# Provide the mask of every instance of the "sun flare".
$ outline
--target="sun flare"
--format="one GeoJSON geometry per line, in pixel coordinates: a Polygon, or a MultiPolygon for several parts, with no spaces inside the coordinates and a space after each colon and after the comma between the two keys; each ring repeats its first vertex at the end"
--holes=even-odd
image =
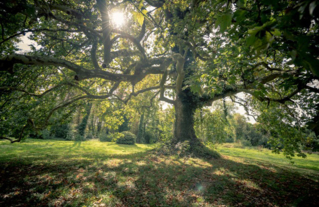
{"type": "Polygon", "coordinates": [[[120,27],[124,25],[125,21],[125,17],[123,12],[120,12],[116,11],[118,12],[113,12],[111,15],[111,20],[114,26],[115,25],[116,27],[120,27]]]}

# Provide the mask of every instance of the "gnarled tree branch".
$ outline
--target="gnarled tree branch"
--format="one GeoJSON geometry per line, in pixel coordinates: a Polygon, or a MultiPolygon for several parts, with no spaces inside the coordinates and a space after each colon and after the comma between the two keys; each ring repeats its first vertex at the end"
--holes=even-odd
{"type": "Polygon", "coordinates": [[[75,72],[80,80],[94,78],[100,78],[112,81],[123,81],[132,82],[136,83],[143,79],[146,75],[151,74],[163,74],[164,72],[171,62],[170,58],[155,59],[149,61],[150,64],[146,64],[145,68],[141,68],[141,73],[136,74],[132,75],[126,74],[118,74],[100,70],[90,70],[82,67],[69,61],[52,57],[32,56],[18,54],[14,54],[0,59],[0,70],[5,71],[9,71],[14,64],[34,65],[45,66],[59,66],[67,68],[75,72]],[[149,66],[152,64],[157,64],[157,61],[161,65],[157,66],[149,66]]]}

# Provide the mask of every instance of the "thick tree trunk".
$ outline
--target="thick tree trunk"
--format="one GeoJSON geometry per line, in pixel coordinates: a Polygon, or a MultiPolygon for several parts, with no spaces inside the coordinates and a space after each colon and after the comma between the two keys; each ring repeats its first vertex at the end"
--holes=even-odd
{"type": "Polygon", "coordinates": [[[175,115],[174,136],[174,142],[176,143],[181,142],[188,141],[191,143],[199,142],[199,141],[195,134],[194,125],[194,115],[196,108],[187,102],[187,101],[177,98],[176,102],[175,103],[175,115]]]}
{"type": "Polygon", "coordinates": [[[177,94],[175,104],[175,117],[174,132],[174,136],[173,143],[176,143],[175,144],[179,142],[189,141],[190,144],[192,148],[192,146],[196,146],[200,144],[200,141],[196,136],[194,128],[194,115],[195,111],[198,107],[199,106],[197,101],[196,100],[197,97],[188,89],[186,89],[177,94]]]}
{"type": "Polygon", "coordinates": [[[174,136],[172,144],[175,145],[180,142],[189,141],[190,147],[189,152],[196,156],[207,158],[218,158],[221,156],[216,152],[212,151],[205,146],[196,136],[194,128],[194,114],[196,109],[200,106],[197,101],[197,97],[193,95],[190,91],[186,89],[179,94],[178,95],[175,102],[175,117],[174,132],[174,136]]]}

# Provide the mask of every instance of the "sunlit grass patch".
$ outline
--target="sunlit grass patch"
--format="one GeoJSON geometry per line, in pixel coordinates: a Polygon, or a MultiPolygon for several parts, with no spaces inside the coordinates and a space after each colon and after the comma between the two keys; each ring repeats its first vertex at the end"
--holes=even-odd
{"type": "Polygon", "coordinates": [[[118,167],[121,163],[125,162],[123,160],[119,159],[112,159],[108,160],[106,164],[109,168],[113,168],[118,167]]]}
{"type": "Polygon", "coordinates": [[[139,166],[145,166],[147,163],[144,161],[138,161],[135,163],[139,166]]]}
{"type": "Polygon", "coordinates": [[[233,178],[231,179],[238,183],[244,186],[246,187],[244,188],[250,188],[256,190],[262,191],[262,189],[254,182],[250,180],[244,179],[239,179],[233,178]]]}
{"type": "Polygon", "coordinates": [[[116,155],[121,155],[123,156],[128,155],[141,153],[154,148],[157,145],[145,145],[141,144],[131,145],[120,145],[113,142],[99,142],[98,140],[94,140],[81,142],[72,141],[50,140],[46,140],[28,139],[21,143],[16,143],[12,145],[6,141],[0,141],[0,149],[4,149],[0,157],[0,163],[2,159],[3,160],[19,159],[20,160],[35,159],[40,160],[48,158],[54,158],[54,161],[63,161],[64,159],[81,160],[86,159],[86,160],[103,158],[110,157],[116,155]]]}
{"type": "MultiPolygon", "coordinates": [[[[216,150],[225,157],[223,158],[231,159],[235,161],[240,161],[240,158],[244,159],[246,162],[250,160],[254,160],[253,163],[257,160],[261,161],[268,164],[272,164],[279,165],[283,167],[294,168],[300,168],[312,170],[319,171],[319,154],[308,154],[306,159],[299,157],[293,157],[293,163],[292,165],[291,160],[287,159],[283,154],[276,154],[271,152],[271,150],[265,149],[260,150],[259,148],[239,148],[232,146],[235,144],[230,144],[226,144],[218,145],[216,150]],[[226,158],[225,156],[230,156],[226,158]]],[[[274,170],[273,168],[269,170],[274,170]]]]}
{"type": "Polygon", "coordinates": [[[187,160],[183,162],[186,164],[192,165],[197,167],[204,168],[208,168],[212,167],[212,164],[204,160],[196,158],[189,158],[191,159],[187,159],[187,160]]]}

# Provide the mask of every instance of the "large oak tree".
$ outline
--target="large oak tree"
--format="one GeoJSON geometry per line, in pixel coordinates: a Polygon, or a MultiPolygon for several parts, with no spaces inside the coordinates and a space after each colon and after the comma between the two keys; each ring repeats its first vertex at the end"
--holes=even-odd
{"type": "MultiPolygon", "coordinates": [[[[81,0],[51,0],[18,0],[0,3],[1,34],[0,39],[1,55],[0,59],[1,121],[1,129],[0,136],[5,139],[8,134],[14,135],[20,140],[29,128],[42,128],[52,120],[52,115],[63,108],[71,106],[84,99],[107,99],[116,98],[126,102],[132,97],[147,91],[153,91],[161,100],[174,105],[175,109],[174,142],[189,141],[193,152],[202,146],[194,133],[194,113],[196,109],[206,106],[217,100],[230,97],[235,101],[245,105],[249,112],[248,102],[257,107],[253,99],[282,110],[281,123],[294,126],[312,122],[308,127],[318,132],[319,119],[318,106],[318,89],[317,84],[319,73],[318,9],[316,1],[222,0],[187,0],[183,1],[165,0],[118,1],[100,0],[93,1],[81,0]],[[32,51],[22,54],[17,51],[17,42],[21,36],[31,34],[29,38],[37,43],[39,47],[32,47],[32,51]],[[126,22],[121,26],[115,24],[111,14],[116,11],[125,12],[126,22]],[[244,93],[249,95],[251,101],[243,100],[235,95],[244,93]],[[174,97],[164,96],[167,90],[174,91],[174,97]],[[21,112],[25,111],[25,116],[20,117],[21,112]]],[[[72,109],[63,112],[66,116],[72,109]]],[[[290,149],[297,149],[299,145],[295,145],[290,149]]]]}

